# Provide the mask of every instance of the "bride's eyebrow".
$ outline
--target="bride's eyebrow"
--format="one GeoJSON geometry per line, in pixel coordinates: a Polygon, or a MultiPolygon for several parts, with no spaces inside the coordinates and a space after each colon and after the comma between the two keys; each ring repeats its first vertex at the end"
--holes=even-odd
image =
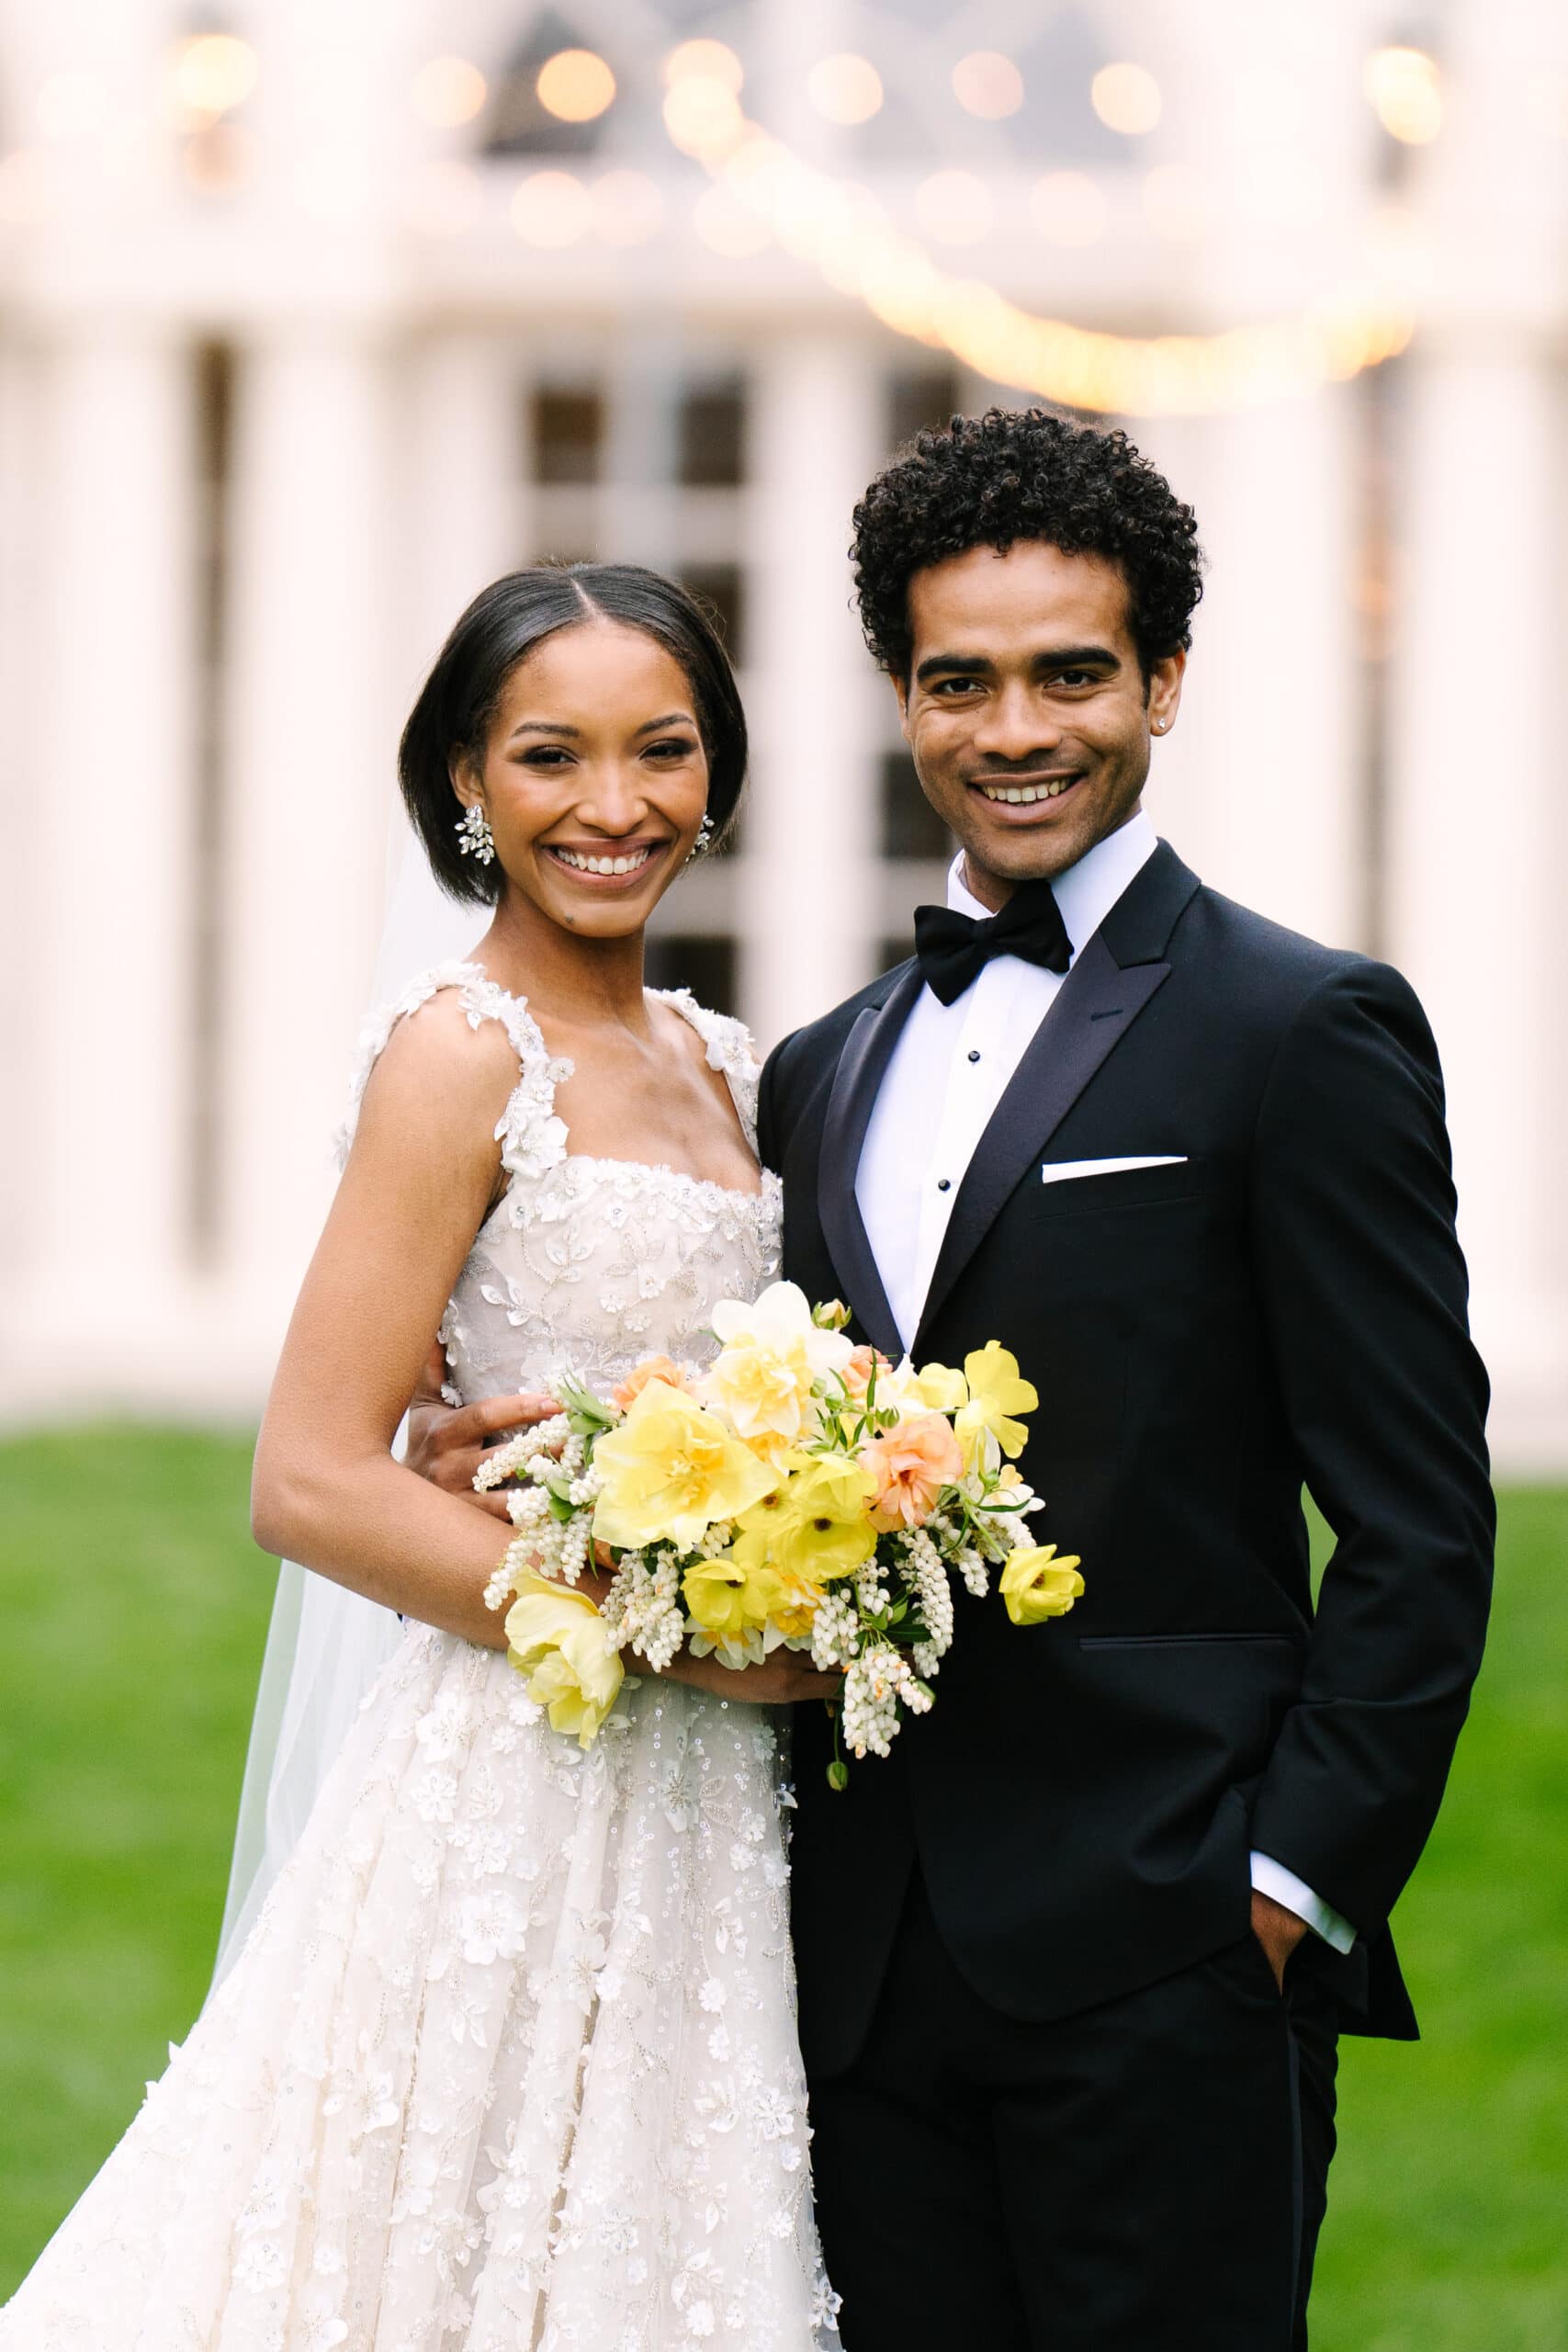
{"type": "Polygon", "coordinates": [[[514,740],[517,736],[529,733],[549,734],[576,738],[581,736],[581,729],[569,723],[540,720],[523,720],[513,728],[507,741],[514,740]]]}

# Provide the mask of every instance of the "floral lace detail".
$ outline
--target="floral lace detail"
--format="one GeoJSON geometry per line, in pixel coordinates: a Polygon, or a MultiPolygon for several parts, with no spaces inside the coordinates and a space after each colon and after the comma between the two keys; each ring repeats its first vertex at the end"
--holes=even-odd
{"type": "MultiPolygon", "coordinates": [[[[773,1722],[765,1712],[649,1679],[632,1684],[588,1754],[548,1728],[503,1657],[412,1625],[360,1714],[245,1949],[116,2152],[0,2319],[6,2352],[831,2352],[839,2338],[810,2209],[806,2093],[794,2022],[781,1767],[773,1722]]],[[[606,1384],[646,1351],[708,1361],[714,1303],[757,1290],[777,1268],[778,1184],[751,1194],[649,1168],[569,1154],[552,1099],[560,1077],[525,1009],[466,964],[422,978],[368,1032],[353,1101],[399,1019],[455,987],[470,1019],[503,1022],[522,1071],[501,1127],[510,1182],[463,1268],[444,1325],[457,1401],[540,1385],[558,1364],[606,1384]]],[[[675,999],[742,1103],[753,1059],[740,1027],[675,999]]]]}
{"type": "Polygon", "coordinates": [[[434,968],[412,980],[399,997],[374,1013],[361,1035],[350,1091],[348,1114],[337,1137],[339,1165],[346,1159],[368,1078],[398,1023],[447,989],[456,989],[471,1028],[487,1019],[496,1020],[505,1031],[520,1063],[520,1077],[494,1132],[502,1146],[502,1163],[515,1178],[535,1179],[566,1157],[567,1129],[553,1109],[555,1090],[573,1073],[570,1058],[550,1057],[537,1024],[523,1000],[509,993],[471,962],[454,962],[434,968]]]}

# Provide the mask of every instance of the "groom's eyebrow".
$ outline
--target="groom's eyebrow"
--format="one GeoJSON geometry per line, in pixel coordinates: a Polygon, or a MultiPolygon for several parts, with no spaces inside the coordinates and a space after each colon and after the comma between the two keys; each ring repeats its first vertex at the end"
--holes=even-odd
{"type": "MultiPolygon", "coordinates": [[[[1087,644],[1044,649],[1031,656],[1031,665],[1036,672],[1093,666],[1113,671],[1121,667],[1119,656],[1111,650],[1099,645],[1087,644]]],[[[916,683],[924,683],[935,675],[985,676],[994,674],[995,663],[987,657],[941,652],[919,662],[915,671],[916,683]]]]}

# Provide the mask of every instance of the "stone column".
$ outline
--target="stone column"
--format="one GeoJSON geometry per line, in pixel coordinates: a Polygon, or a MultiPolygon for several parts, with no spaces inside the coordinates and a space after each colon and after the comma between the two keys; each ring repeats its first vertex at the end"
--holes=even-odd
{"type": "Polygon", "coordinates": [[[42,360],[39,526],[41,581],[29,783],[32,889],[48,909],[48,937],[34,936],[30,1001],[41,1083],[39,1126],[29,1142],[39,1288],[62,1325],[79,1314],[97,1357],[87,1376],[113,1385],[125,1360],[116,1350],[141,1317],[164,1324],[186,1259],[191,1122],[193,582],[192,380],[187,353],[150,325],[62,319],[42,360]]]}
{"type": "Polygon", "coordinates": [[[741,912],[741,1008],[764,1047],[852,991],[874,973],[882,922],[875,854],[877,694],[890,691],[873,672],[852,607],[848,547],[851,513],[879,457],[878,374],[874,346],[824,330],[783,340],[759,354],[754,381],[746,532],[752,609],[749,666],[753,755],[738,898],[741,912]]]}
{"type": "Polygon", "coordinates": [[[341,1115],[353,1043],[366,1003],[379,916],[400,704],[388,647],[396,642],[397,611],[385,558],[393,481],[389,457],[385,358],[369,332],[304,325],[274,330],[243,355],[237,372],[233,444],[227,862],[223,1256],[269,1329],[280,1327],[333,1190],[332,1135],[341,1115]]]}

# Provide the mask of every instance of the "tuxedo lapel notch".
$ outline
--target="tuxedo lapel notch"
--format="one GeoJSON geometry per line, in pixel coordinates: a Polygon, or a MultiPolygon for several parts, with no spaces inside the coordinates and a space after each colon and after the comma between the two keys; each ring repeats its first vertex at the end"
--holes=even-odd
{"type": "Polygon", "coordinates": [[[1178,917],[1199,887],[1197,878],[1163,842],[1076,959],[983,1133],[957,1194],[920,1318],[915,1351],[1005,1204],[1095,1076],[1168,978],[1171,967],[1163,956],[1178,917]]]}
{"type": "Polygon", "coordinates": [[[826,1112],[818,1169],[818,1215],[823,1234],[847,1302],[873,1344],[896,1362],[905,1351],[860,1210],[855,1189],[860,1159],[876,1095],[895,1046],[923,984],[919,967],[912,962],[900,973],[883,1004],[863,1009],[850,1031],[839,1061],[826,1112]]]}

